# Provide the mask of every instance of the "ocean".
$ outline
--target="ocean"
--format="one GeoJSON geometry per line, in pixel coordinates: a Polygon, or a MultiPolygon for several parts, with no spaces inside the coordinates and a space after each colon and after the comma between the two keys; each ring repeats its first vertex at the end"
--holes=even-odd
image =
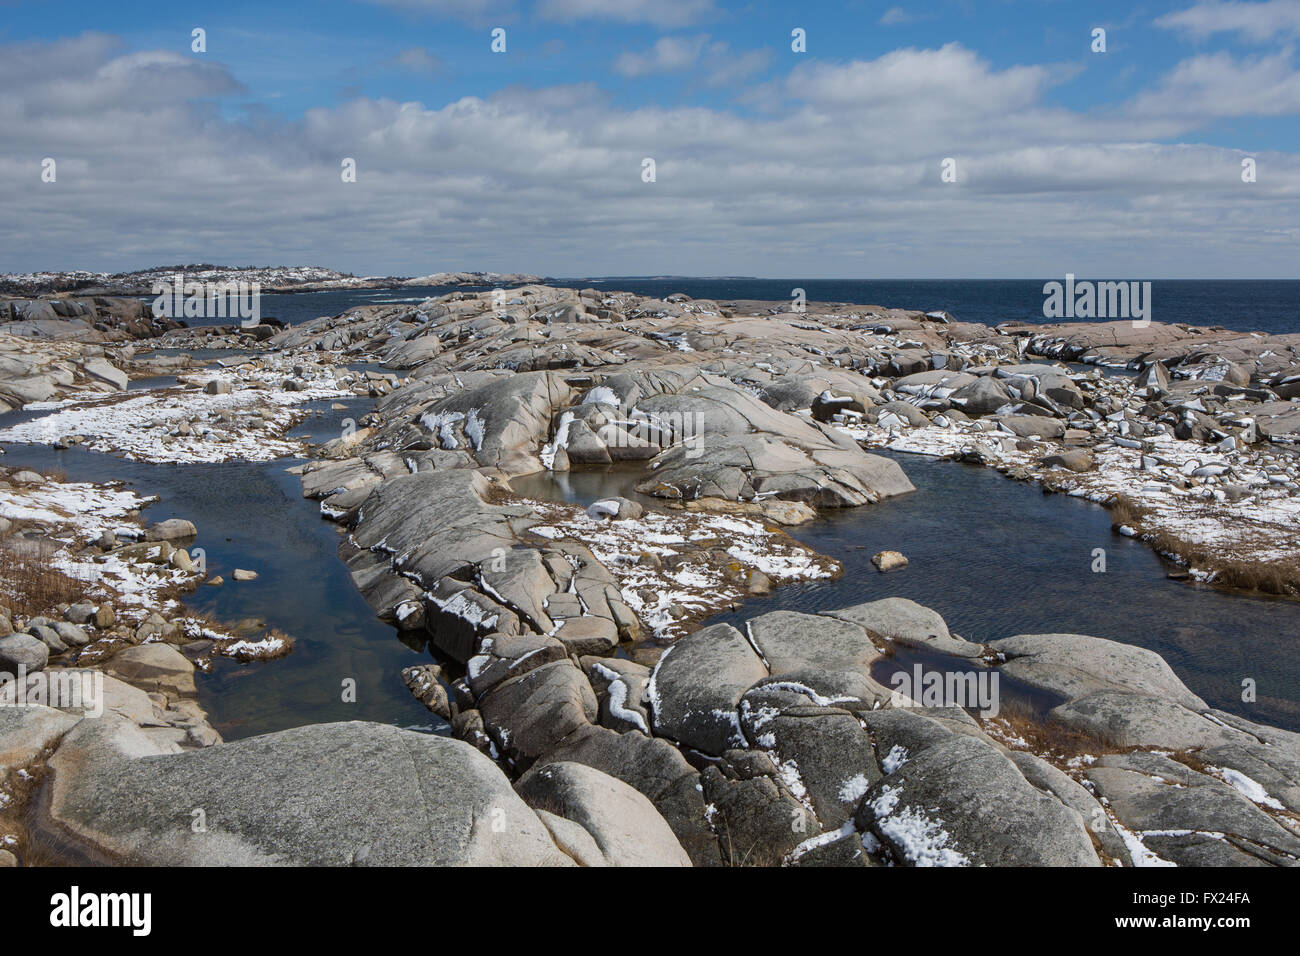
{"type": "MultiPolygon", "coordinates": [[[[677,293],[712,300],[745,299],[790,300],[794,288],[803,288],[809,301],[826,301],[934,311],[945,310],[961,321],[994,325],[1004,322],[1047,322],[1043,315],[1044,283],[1065,278],[1022,280],[829,280],[657,277],[604,277],[555,280],[556,286],[618,290],[659,297],[677,293]]],[[[1152,280],[1152,321],[1228,328],[1245,332],[1300,333],[1300,280],[1152,280]]],[[[262,314],[293,324],[363,305],[420,301],[463,288],[413,286],[390,289],[350,290],[262,295],[262,314]]]]}

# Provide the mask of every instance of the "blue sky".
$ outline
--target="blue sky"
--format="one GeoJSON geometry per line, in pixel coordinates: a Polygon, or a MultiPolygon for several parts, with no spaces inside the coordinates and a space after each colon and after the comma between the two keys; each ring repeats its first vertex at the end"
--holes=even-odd
{"type": "Polygon", "coordinates": [[[182,260],[311,264],[384,275],[478,268],[570,275],[687,273],[824,277],[1109,275],[1294,276],[1300,205],[1300,0],[1159,3],[979,2],[722,3],[717,0],[394,0],[265,4],[235,0],[219,4],[0,2],[0,203],[25,226],[0,238],[0,271],[84,268],[116,270],[182,260]],[[343,183],[336,171],[343,157],[357,160],[357,182],[343,183]],[[57,181],[40,182],[40,161],[57,160],[57,181]],[[1258,162],[1257,182],[1241,182],[1241,159],[1258,162]],[[506,29],[506,53],[492,53],[490,30],[506,29]],[[807,31],[807,53],[791,51],[791,29],[807,31]],[[943,159],[956,159],[957,182],[940,181],[943,159]],[[206,53],[191,51],[192,28],[206,30],[206,53]],[[1091,51],[1093,29],[1106,29],[1106,53],[1091,51]],[[656,159],[656,181],[641,181],[643,158],[656,159]]]}

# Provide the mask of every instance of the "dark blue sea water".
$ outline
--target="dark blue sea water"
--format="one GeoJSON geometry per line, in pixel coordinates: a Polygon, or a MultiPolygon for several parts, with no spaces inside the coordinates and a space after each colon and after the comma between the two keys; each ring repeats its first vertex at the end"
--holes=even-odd
{"type": "MultiPolygon", "coordinates": [[[[843,302],[930,311],[945,310],[961,321],[995,325],[1006,321],[1045,322],[1043,311],[1045,282],[1064,280],[1063,276],[1042,279],[1012,280],[819,280],[727,278],[633,278],[621,277],[561,281],[564,286],[608,288],[661,297],[679,291],[694,298],[790,300],[794,288],[804,288],[808,301],[843,302]]],[[[1153,280],[1151,289],[1153,321],[1209,326],[1219,325],[1231,329],[1272,333],[1300,333],[1300,280],[1153,280]]],[[[1105,281],[1116,277],[1077,277],[1105,281]]]]}
{"type": "MultiPolygon", "coordinates": [[[[950,312],[957,320],[992,325],[1008,321],[1043,322],[1044,284],[1064,277],[1024,280],[805,280],[799,279],[606,277],[555,280],[557,285],[573,288],[599,288],[662,297],[675,293],[715,300],[745,299],[790,300],[793,288],[804,288],[807,300],[950,312]]],[[[1300,333],[1300,280],[1152,280],[1152,321],[1210,326],[1275,334],[1300,333]]],[[[413,286],[378,290],[357,290],[262,295],[262,313],[292,324],[363,305],[419,301],[464,287],[413,286]]],[[[486,287],[468,287],[464,291],[480,291],[486,287]]]]}

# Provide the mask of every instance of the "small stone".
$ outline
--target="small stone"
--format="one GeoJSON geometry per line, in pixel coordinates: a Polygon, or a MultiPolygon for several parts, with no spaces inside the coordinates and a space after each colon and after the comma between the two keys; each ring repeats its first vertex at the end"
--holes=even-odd
{"type": "Polygon", "coordinates": [[[153,525],[146,533],[145,540],[150,541],[168,541],[196,536],[197,530],[193,523],[185,519],[171,518],[153,525]]]}
{"type": "Polygon", "coordinates": [[[90,642],[90,638],[82,628],[76,624],[65,622],[56,622],[51,626],[63,643],[71,647],[83,647],[90,642]]]}
{"type": "Polygon", "coordinates": [[[15,634],[0,639],[0,671],[16,674],[19,666],[23,666],[30,673],[44,669],[48,661],[50,649],[44,642],[28,634],[15,634]]]}
{"type": "Polygon", "coordinates": [[[1044,457],[1041,463],[1044,468],[1063,468],[1078,473],[1086,472],[1095,469],[1095,462],[1091,453],[1084,449],[1079,448],[1044,457]]]}
{"type": "Polygon", "coordinates": [[[83,601],[68,607],[64,613],[65,618],[73,624],[82,625],[89,623],[96,615],[96,606],[92,602],[83,601]]]}
{"type": "Polygon", "coordinates": [[[42,641],[48,648],[51,654],[59,654],[67,651],[68,647],[53,628],[43,625],[29,625],[28,634],[42,641]]]}
{"type": "Polygon", "coordinates": [[[886,550],[873,555],[872,562],[881,573],[908,567],[909,560],[898,551],[886,550]]]}
{"type": "Polygon", "coordinates": [[[232,573],[232,578],[237,582],[245,582],[255,580],[258,576],[257,572],[249,570],[236,568],[232,573]]]}

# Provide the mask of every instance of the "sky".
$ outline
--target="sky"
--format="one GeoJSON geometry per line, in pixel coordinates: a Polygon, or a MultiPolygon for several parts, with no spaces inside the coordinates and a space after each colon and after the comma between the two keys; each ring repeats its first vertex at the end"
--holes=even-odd
{"type": "Polygon", "coordinates": [[[768,0],[318,0],[278,3],[0,2],[0,273],[83,269],[112,272],[179,263],[322,266],[361,275],[423,275],[439,271],[483,270],[569,277],[612,275],[745,275],[786,278],[1054,278],[1070,273],[1102,279],[1300,278],[1300,0],[1141,2],[1018,0],[781,3],[768,0]]]}

